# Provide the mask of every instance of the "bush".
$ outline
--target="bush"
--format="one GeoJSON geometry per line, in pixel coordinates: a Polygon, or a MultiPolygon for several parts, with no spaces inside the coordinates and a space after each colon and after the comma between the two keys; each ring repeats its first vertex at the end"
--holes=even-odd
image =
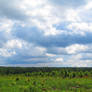
{"type": "Polygon", "coordinates": [[[16,81],[19,81],[21,79],[17,78],[16,77],[16,81]]]}

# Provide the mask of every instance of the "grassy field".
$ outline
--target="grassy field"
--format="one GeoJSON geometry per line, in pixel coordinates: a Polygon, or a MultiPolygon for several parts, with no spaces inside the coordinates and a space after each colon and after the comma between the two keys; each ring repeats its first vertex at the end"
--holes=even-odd
{"type": "Polygon", "coordinates": [[[1,76],[0,77],[0,92],[92,92],[92,79],[90,78],[71,78],[73,79],[67,78],[55,77],[43,76],[45,77],[37,76],[27,77],[23,75],[11,75],[3,76],[5,75],[1,76]]]}

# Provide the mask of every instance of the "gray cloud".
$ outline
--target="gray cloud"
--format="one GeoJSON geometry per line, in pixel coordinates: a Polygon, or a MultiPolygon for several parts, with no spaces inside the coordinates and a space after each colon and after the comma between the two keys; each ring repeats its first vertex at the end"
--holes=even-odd
{"type": "Polygon", "coordinates": [[[68,34],[68,31],[67,34],[62,34],[64,33],[60,34],[53,36],[54,35],[50,36],[52,35],[48,36],[45,36],[44,33],[35,27],[31,28],[32,27],[26,27],[24,28],[18,27],[16,32],[14,32],[14,34],[15,36],[20,38],[21,39],[25,40],[29,42],[32,42],[38,45],[46,47],[66,47],[73,44],[85,44],[83,45],[87,44],[91,44],[92,42],[92,33],[88,32],[87,32],[85,36],[84,36],[77,34],[73,34],[75,35],[68,34]]]}
{"type": "Polygon", "coordinates": [[[25,11],[19,8],[20,3],[21,5],[21,0],[0,0],[0,17],[3,18],[1,17],[6,17],[10,19],[18,20],[22,20],[20,21],[25,20],[26,20],[28,16],[25,15],[25,11]]]}

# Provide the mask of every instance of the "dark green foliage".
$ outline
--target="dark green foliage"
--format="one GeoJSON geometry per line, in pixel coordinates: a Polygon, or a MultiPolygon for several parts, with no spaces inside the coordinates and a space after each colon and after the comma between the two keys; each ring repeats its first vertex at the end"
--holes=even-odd
{"type": "Polygon", "coordinates": [[[19,81],[19,78],[16,78],[16,81],[19,81]]]}
{"type": "Polygon", "coordinates": [[[9,75],[16,74],[14,75],[19,74],[23,74],[27,77],[36,76],[43,76],[41,77],[46,76],[59,76],[63,78],[68,78],[66,77],[70,78],[81,77],[79,78],[86,77],[92,77],[92,68],[53,68],[55,67],[51,68],[47,67],[39,68],[31,68],[33,67],[29,68],[17,67],[0,67],[0,75],[9,75]]]}

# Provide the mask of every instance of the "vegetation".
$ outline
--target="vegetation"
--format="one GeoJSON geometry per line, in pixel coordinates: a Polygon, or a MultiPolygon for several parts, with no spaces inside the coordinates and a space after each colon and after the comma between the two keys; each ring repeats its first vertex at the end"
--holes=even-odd
{"type": "Polygon", "coordinates": [[[92,68],[47,68],[49,67],[45,68],[26,68],[14,67],[16,68],[12,67],[0,67],[0,92],[92,92],[92,68]]]}

